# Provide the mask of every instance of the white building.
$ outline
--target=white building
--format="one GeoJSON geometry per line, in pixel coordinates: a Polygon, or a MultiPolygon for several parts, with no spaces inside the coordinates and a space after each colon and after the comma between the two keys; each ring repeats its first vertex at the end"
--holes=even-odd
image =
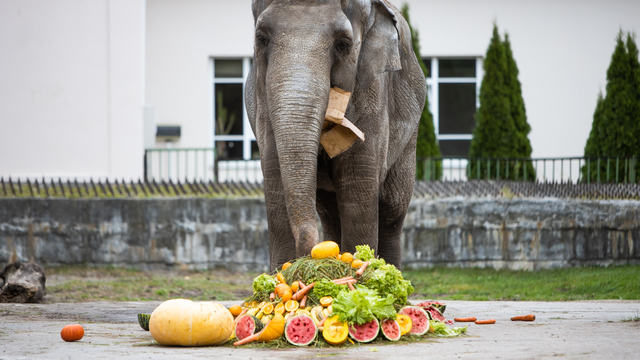
{"type": "MultiPolygon", "coordinates": [[[[0,0],[0,177],[79,177],[142,178],[144,171],[144,149],[156,148],[189,149],[217,148],[228,159],[254,159],[257,152],[242,103],[242,89],[253,51],[253,22],[249,0],[0,0]],[[234,123],[221,126],[215,119],[224,115],[234,123]]],[[[446,155],[465,155],[473,124],[473,114],[482,77],[482,59],[491,38],[494,21],[502,33],[508,32],[519,69],[529,123],[533,157],[581,156],[588,136],[598,93],[605,90],[607,69],[619,30],[640,31],[640,1],[617,0],[605,1],[556,0],[550,1],[498,0],[409,0],[412,24],[419,31],[423,56],[431,68],[430,100],[441,147],[446,155]]],[[[152,174],[180,171],[180,178],[212,176],[212,151],[173,152],[169,163],[166,154],[149,153],[147,170],[152,174]]],[[[257,164],[225,162],[219,166],[256,167],[257,164]]],[[[391,0],[399,8],[403,3],[391,0]]]]}

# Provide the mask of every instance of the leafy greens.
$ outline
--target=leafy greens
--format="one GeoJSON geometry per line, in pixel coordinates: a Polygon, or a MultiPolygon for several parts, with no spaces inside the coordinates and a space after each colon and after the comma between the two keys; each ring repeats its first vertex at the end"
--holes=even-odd
{"type": "Polygon", "coordinates": [[[252,286],[254,293],[261,293],[269,295],[270,293],[274,291],[277,284],[277,281],[271,276],[267,274],[263,273],[264,274],[257,276],[259,277],[254,278],[252,286]]]}
{"type": "Polygon", "coordinates": [[[394,302],[399,305],[406,305],[408,296],[412,294],[414,290],[414,288],[409,280],[404,280],[401,272],[392,264],[385,264],[378,267],[372,274],[365,284],[369,288],[374,290],[379,294],[391,294],[394,298],[394,302]]]}
{"type": "Polygon", "coordinates": [[[393,296],[389,295],[385,298],[381,298],[375,291],[363,286],[358,286],[356,290],[352,291],[343,291],[334,299],[333,306],[333,313],[338,315],[340,321],[362,325],[376,318],[381,320],[396,317],[396,312],[393,305],[394,301],[393,296]]]}

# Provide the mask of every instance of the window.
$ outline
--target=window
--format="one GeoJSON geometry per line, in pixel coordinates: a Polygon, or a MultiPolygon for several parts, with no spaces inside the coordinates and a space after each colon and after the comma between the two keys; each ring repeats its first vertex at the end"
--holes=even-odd
{"type": "Polygon", "coordinates": [[[437,58],[423,58],[429,72],[427,79],[430,107],[433,116],[435,131],[443,157],[467,157],[475,123],[474,115],[479,104],[478,96],[482,75],[482,58],[437,58]]]}
{"type": "Polygon", "coordinates": [[[244,86],[251,64],[251,58],[242,58],[240,59],[213,59],[213,100],[214,146],[219,160],[248,160],[254,158],[257,149],[254,144],[255,138],[250,127],[244,105],[244,86]]]}

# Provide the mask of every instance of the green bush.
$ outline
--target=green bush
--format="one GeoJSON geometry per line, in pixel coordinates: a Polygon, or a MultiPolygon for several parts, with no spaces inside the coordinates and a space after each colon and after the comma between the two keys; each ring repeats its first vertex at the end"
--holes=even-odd
{"type": "MultiPolygon", "coordinates": [[[[418,132],[416,154],[417,161],[416,176],[419,179],[429,178],[430,179],[440,179],[442,176],[442,165],[440,161],[435,162],[435,170],[430,169],[425,173],[425,169],[423,159],[431,157],[441,157],[441,152],[436,137],[433,121],[433,117],[429,109],[429,101],[427,96],[420,120],[418,132]]],[[[404,4],[401,11],[411,30],[413,49],[422,70],[426,79],[428,75],[428,71],[420,55],[419,34],[411,25],[409,17],[409,8],[408,4],[404,4]]]]}
{"type": "Polygon", "coordinates": [[[584,155],[589,161],[581,169],[582,181],[623,182],[637,182],[637,173],[640,169],[637,158],[640,157],[640,64],[638,58],[638,49],[635,42],[634,36],[628,33],[626,37],[626,45],[623,39],[623,34],[621,30],[616,40],[616,45],[607,74],[606,96],[599,95],[593,118],[592,129],[586,144],[584,155]]]}

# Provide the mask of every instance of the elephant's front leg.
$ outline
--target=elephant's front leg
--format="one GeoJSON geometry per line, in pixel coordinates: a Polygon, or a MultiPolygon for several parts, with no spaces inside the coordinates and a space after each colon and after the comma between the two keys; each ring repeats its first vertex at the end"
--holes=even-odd
{"type": "Polygon", "coordinates": [[[295,239],[290,226],[286,205],[279,163],[277,157],[262,160],[263,173],[264,177],[264,189],[268,223],[269,244],[270,256],[270,263],[271,271],[279,267],[283,264],[296,258],[296,248],[295,239]]]}
{"type": "Polygon", "coordinates": [[[334,180],[339,210],[341,227],[341,250],[354,253],[356,245],[368,244],[377,254],[378,242],[378,179],[377,166],[373,166],[374,158],[368,155],[345,157],[337,160],[334,169],[334,180]]]}

